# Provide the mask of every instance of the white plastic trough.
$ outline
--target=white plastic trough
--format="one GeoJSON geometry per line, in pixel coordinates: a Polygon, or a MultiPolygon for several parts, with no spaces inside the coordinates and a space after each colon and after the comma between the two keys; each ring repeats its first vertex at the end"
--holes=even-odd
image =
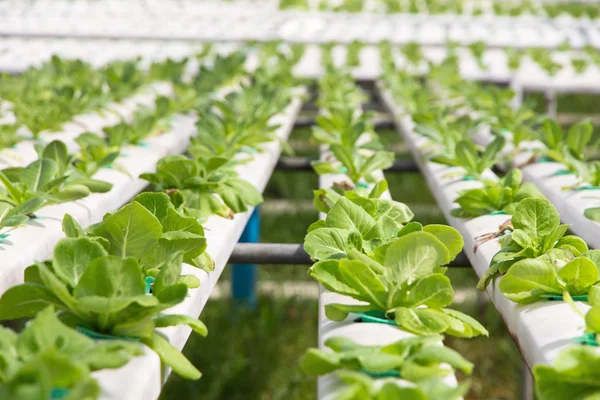
{"type": "MultiPolygon", "coordinates": [[[[323,345],[328,338],[339,336],[350,339],[362,345],[379,345],[384,346],[414,335],[392,326],[384,324],[363,322],[359,323],[354,322],[355,317],[350,315],[342,322],[330,321],[325,314],[325,306],[332,303],[351,304],[362,304],[358,300],[329,291],[319,284],[318,319],[318,348],[330,350],[323,345]]],[[[345,385],[336,377],[334,372],[318,378],[317,395],[318,400],[332,400],[345,385]]],[[[337,182],[346,182],[351,183],[345,174],[327,174],[319,176],[319,187],[329,189],[337,182]]],[[[458,384],[455,375],[451,374],[444,379],[448,385],[454,386],[458,384]]],[[[330,159],[332,156],[325,146],[321,146],[321,159],[330,159]]],[[[391,200],[391,193],[387,189],[382,198],[391,200]]],[[[400,385],[410,384],[400,379],[394,379],[400,385]]],[[[382,171],[377,171],[376,175],[380,178],[384,178],[382,171]]],[[[324,214],[320,212],[320,217],[325,218],[324,214]]]]}
{"type": "MultiPolygon", "coordinates": [[[[195,275],[201,282],[200,287],[189,291],[188,296],[184,302],[166,311],[166,313],[183,314],[197,318],[203,309],[225,266],[234,247],[242,233],[253,209],[237,215],[231,220],[214,216],[209,218],[205,225],[207,242],[207,251],[215,262],[215,270],[209,273],[188,265],[184,265],[182,273],[195,275]]],[[[102,389],[101,400],[144,400],[157,399],[166,380],[170,373],[170,368],[163,367],[157,355],[145,347],[145,355],[133,359],[125,366],[116,370],[103,370],[92,374],[99,382],[102,389]]],[[[263,146],[264,151],[255,155],[253,161],[236,167],[239,177],[249,182],[262,192],[267,185],[281,152],[281,146],[277,140],[263,146]]],[[[299,89],[298,94],[282,114],[274,116],[270,121],[274,124],[280,124],[277,134],[279,138],[285,140],[289,136],[301,107],[301,95],[304,91],[299,89]]],[[[169,342],[179,350],[183,349],[191,331],[187,325],[159,329],[166,337],[169,342]]],[[[198,368],[202,370],[201,364],[198,368]]]]}
{"type": "MultiPolygon", "coordinates": [[[[529,305],[519,305],[505,298],[499,290],[496,283],[487,287],[487,292],[505,323],[529,368],[539,364],[551,364],[559,352],[566,347],[577,343],[575,338],[584,334],[585,322],[565,302],[539,302],[529,305]]],[[[501,247],[496,239],[480,246],[477,252],[472,252],[475,244],[474,238],[483,234],[497,231],[499,226],[510,217],[505,215],[492,215],[469,219],[461,219],[450,216],[450,211],[458,195],[458,191],[476,187],[481,184],[475,181],[455,181],[442,177],[452,169],[445,166],[427,161],[419,148],[427,143],[426,139],[414,133],[413,129],[414,125],[410,116],[404,114],[401,108],[396,105],[390,93],[379,83],[381,98],[394,117],[397,129],[401,133],[445,216],[448,222],[461,233],[465,242],[465,252],[478,276],[482,276],[488,268],[491,259],[501,247]]],[[[578,306],[583,312],[590,308],[587,304],[578,302],[578,306]]]]}

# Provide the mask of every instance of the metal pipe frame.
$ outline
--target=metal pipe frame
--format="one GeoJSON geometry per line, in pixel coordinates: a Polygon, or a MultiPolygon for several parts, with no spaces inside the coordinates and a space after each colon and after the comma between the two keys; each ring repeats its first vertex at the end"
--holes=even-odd
{"type": "MultiPolygon", "coordinates": [[[[238,243],[231,254],[228,262],[231,264],[244,265],[251,265],[255,264],[264,265],[312,265],[314,262],[304,250],[303,245],[299,244],[269,243],[238,243]]],[[[470,267],[470,264],[465,254],[461,252],[449,266],[453,268],[470,267]]]]}
{"type": "MultiPolygon", "coordinates": [[[[281,157],[276,165],[276,170],[283,171],[313,171],[311,163],[314,159],[302,157],[281,157]]],[[[420,172],[415,162],[411,159],[396,159],[391,167],[383,171],[390,173],[420,172]]]]}

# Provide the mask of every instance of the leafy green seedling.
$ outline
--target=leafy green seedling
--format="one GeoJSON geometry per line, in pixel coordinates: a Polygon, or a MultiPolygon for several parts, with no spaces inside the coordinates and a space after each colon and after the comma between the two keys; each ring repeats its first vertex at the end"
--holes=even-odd
{"type": "Polygon", "coordinates": [[[453,368],[459,369],[466,374],[471,374],[473,365],[454,350],[440,345],[443,337],[438,335],[409,337],[385,346],[365,346],[343,337],[331,337],[324,342],[328,349],[323,350],[312,348],[307,351],[300,361],[302,370],[309,375],[314,376],[324,375],[339,370],[353,370],[365,373],[374,377],[385,375],[398,377],[412,382],[416,382],[433,377],[443,377],[453,373],[453,368]]]}
{"type": "Polygon", "coordinates": [[[498,156],[506,143],[504,137],[496,137],[485,149],[483,153],[480,155],[477,148],[473,142],[469,140],[463,140],[458,143],[454,151],[454,156],[447,156],[441,155],[432,157],[430,161],[446,165],[460,167],[464,169],[463,176],[470,176],[481,181],[483,172],[494,165],[499,161],[498,156]]]}
{"type": "Polygon", "coordinates": [[[34,212],[46,205],[55,204],[73,201],[86,197],[92,193],[103,193],[108,191],[112,188],[112,184],[106,182],[83,177],[71,176],[68,171],[72,159],[68,154],[66,147],[61,141],[55,141],[40,149],[40,158],[25,167],[14,167],[0,171],[0,181],[4,186],[0,186],[0,228],[6,226],[16,226],[24,223],[30,218],[34,217],[34,212]]]}
{"type": "MultiPolygon", "coordinates": [[[[564,236],[570,225],[560,223],[560,216],[552,204],[547,199],[531,197],[523,200],[516,206],[511,219],[513,231],[505,235],[500,239],[501,249],[492,259],[490,266],[478,283],[478,289],[485,290],[491,281],[507,273],[512,266],[522,260],[537,259],[541,257],[551,265],[565,264],[588,250],[587,244],[579,237],[572,235],[564,236]]],[[[532,261],[535,265],[538,261],[532,261]]]]}
{"type": "Polygon", "coordinates": [[[469,382],[464,382],[457,386],[448,386],[441,378],[436,377],[420,381],[416,384],[410,384],[405,381],[399,383],[397,379],[389,378],[381,380],[372,378],[362,373],[351,371],[340,371],[336,375],[345,385],[337,392],[333,398],[335,400],[394,400],[398,399],[409,400],[459,400],[467,393],[469,386],[469,382]]]}
{"type": "Polygon", "coordinates": [[[232,218],[234,213],[246,212],[250,206],[256,206],[263,201],[262,195],[253,185],[239,178],[229,159],[224,157],[190,159],[182,155],[171,155],[163,158],[157,162],[156,173],[144,173],[139,177],[154,184],[160,190],[169,194],[173,202],[187,214],[196,218],[205,218],[211,215],[217,215],[232,218]]]}
{"type": "Polygon", "coordinates": [[[114,168],[122,171],[123,169],[114,163],[120,154],[119,148],[108,146],[104,139],[93,133],[85,132],[75,139],[80,148],[80,150],[73,162],[75,169],[81,172],[84,176],[91,177],[102,168],[114,168]]]}
{"type": "MultiPolygon", "coordinates": [[[[100,242],[111,255],[136,258],[142,266],[146,276],[157,277],[161,267],[177,254],[182,253],[183,261],[207,271],[213,271],[213,263],[209,256],[205,253],[206,243],[203,226],[194,218],[185,216],[178,212],[166,194],[148,192],[139,194],[128,204],[113,213],[106,214],[101,222],[91,226],[84,231],[69,214],[65,215],[63,222],[63,230],[67,236],[72,238],[87,237],[100,242]]],[[[183,276],[179,280],[187,283],[191,287],[197,287],[200,282],[195,282],[195,278],[183,276]]]]}
{"type": "Polygon", "coordinates": [[[162,361],[183,377],[197,380],[202,375],[183,355],[159,334],[156,328],[183,324],[188,325],[196,332],[204,336],[208,332],[203,323],[186,315],[166,314],[160,313],[184,301],[188,292],[187,284],[179,282],[183,254],[179,252],[167,260],[156,277],[151,294],[146,293],[145,270],[135,258],[128,257],[129,251],[128,245],[138,249],[146,244],[145,237],[153,232],[137,232],[135,237],[131,237],[128,230],[115,227],[110,236],[115,237],[122,235],[135,240],[121,241],[120,256],[110,255],[103,245],[108,241],[84,237],[62,239],[56,246],[52,260],[44,263],[36,263],[25,270],[25,283],[8,289],[0,299],[0,319],[4,320],[35,316],[40,311],[50,305],[54,306],[60,314],[61,320],[71,327],[91,332],[96,336],[105,335],[141,341],[156,352],[162,361]]]}
{"type": "Polygon", "coordinates": [[[499,289],[507,298],[518,303],[528,304],[540,300],[546,295],[571,296],[583,296],[589,293],[599,280],[600,256],[600,250],[586,251],[580,256],[567,261],[554,259],[554,264],[550,262],[547,256],[531,259],[524,259],[512,265],[501,279],[499,283],[499,289]]]}
{"type": "Polygon", "coordinates": [[[133,357],[143,355],[143,350],[139,344],[122,340],[97,342],[63,324],[55,315],[50,305],[41,311],[25,328],[21,333],[17,334],[6,328],[0,328],[0,357],[3,361],[0,366],[0,396],[6,399],[21,400],[54,398],[53,394],[60,392],[68,393],[65,399],[71,400],[99,398],[100,388],[89,373],[103,369],[114,369],[123,366],[133,357]]]}
{"type": "Polygon", "coordinates": [[[554,361],[553,366],[540,364],[535,366],[533,371],[535,378],[535,389],[537,397],[541,400],[563,400],[576,398],[587,399],[597,398],[600,394],[599,374],[600,356],[597,350],[593,347],[577,345],[575,346],[569,346],[558,354],[554,361]]]}
{"type": "Polygon", "coordinates": [[[467,218],[471,218],[489,214],[501,212],[507,214],[512,215],[518,203],[522,200],[529,197],[543,197],[535,185],[531,183],[527,183],[521,184],[522,178],[522,174],[520,170],[516,169],[511,172],[497,181],[484,181],[484,186],[480,188],[471,189],[461,192],[459,196],[455,201],[459,206],[451,211],[452,216],[467,218]]]}
{"type": "Polygon", "coordinates": [[[313,169],[320,175],[336,173],[337,174],[342,173],[346,174],[355,185],[364,180],[369,183],[373,183],[377,182],[377,178],[373,174],[374,172],[388,168],[393,164],[395,157],[394,152],[382,151],[374,151],[367,154],[359,149],[350,149],[343,146],[335,144],[328,147],[336,161],[315,161],[311,162],[313,169]]]}

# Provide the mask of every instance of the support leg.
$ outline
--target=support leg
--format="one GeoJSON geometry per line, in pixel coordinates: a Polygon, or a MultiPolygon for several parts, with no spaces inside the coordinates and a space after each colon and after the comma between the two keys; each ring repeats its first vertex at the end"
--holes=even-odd
{"type": "MultiPolygon", "coordinates": [[[[257,266],[253,264],[233,264],[232,271],[231,286],[233,299],[237,302],[250,307],[254,307],[256,303],[256,284],[257,266]]],[[[240,239],[240,242],[247,243],[258,243],[260,239],[260,210],[258,206],[253,212],[240,239]]]]}
{"type": "Polygon", "coordinates": [[[527,365],[523,359],[522,364],[522,400],[534,400],[534,386],[533,377],[527,365]]]}

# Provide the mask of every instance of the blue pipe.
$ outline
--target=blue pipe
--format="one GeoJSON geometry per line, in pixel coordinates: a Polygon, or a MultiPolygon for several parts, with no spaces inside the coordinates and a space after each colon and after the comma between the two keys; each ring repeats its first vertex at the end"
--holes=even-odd
{"type": "MultiPolygon", "coordinates": [[[[232,269],[231,287],[233,299],[237,302],[253,308],[257,301],[256,292],[257,270],[257,266],[253,264],[233,264],[232,269]]],[[[249,219],[240,239],[241,243],[256,243],[260,242],[260,208],[256,207],[249,219]]]]}

